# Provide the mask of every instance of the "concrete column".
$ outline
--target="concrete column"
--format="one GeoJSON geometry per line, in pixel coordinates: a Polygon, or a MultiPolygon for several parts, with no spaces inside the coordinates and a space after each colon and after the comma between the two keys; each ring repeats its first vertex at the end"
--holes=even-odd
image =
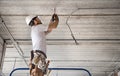
{"type": "Polygon", "coordinates": [[[5,51],[5,44],[4,40],[0,37],[0,69],[2,69],[4,57],[5,51]]]}

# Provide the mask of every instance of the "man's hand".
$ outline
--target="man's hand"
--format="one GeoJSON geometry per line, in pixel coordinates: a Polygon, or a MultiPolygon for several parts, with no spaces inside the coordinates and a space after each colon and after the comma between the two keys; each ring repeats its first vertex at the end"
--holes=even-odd
{"type": "Polygon", "coordinates": [[[51,30],[57,28],[58,22],[59,24],[59,19],[57,14],[53,14],[52,17],[52,18],[49,24],[48,31],[53,31],[51,30]]]}
{"type": "Polygon", "coordinates": [[[59,20],[57,14],[54,13],[52,17],[52,21],[54,22],[55,20],[59,20]]]}
{"type": "Polygon", "coordinates": [[[60,21],[59,20],[59,19],[57,15],[57,14],[54,13],[52,16],[52,19],[50,19],[54,22],[56,20],[60,21]]]}

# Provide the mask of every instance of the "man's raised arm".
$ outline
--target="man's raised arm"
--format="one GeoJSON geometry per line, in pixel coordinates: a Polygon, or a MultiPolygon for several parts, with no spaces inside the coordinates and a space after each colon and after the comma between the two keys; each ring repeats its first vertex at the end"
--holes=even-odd
{"type": "Polygon", "coordinates": [[[52,18],[49,24],[48,31],[53,31],[51,30],[57,28],[58,22],[59,24],[59,19],[57,15],[58,14],[54,14],[53,13],[52,18]]]}

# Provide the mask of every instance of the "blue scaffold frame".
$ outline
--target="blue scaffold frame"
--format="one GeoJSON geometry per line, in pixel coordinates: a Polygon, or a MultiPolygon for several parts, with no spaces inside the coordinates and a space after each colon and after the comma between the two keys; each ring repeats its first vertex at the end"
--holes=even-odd
{"type": "MultiPolygon", "coordinates": [[[[47,68],[50,70],[82,70],[87,72],[89,76],[93,76],[92,75],[87,69],[81,68],[47,68]]],[[[13,73],[18,70],[29,70],[29,68],[17,68],[13,70],[12,70],[9,76],[12,76],[13,73]]]]}

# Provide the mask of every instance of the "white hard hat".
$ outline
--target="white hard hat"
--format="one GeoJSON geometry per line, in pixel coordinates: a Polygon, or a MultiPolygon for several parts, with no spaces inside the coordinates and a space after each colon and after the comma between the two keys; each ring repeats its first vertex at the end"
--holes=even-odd
{"type": "Polygon", "coordinates": [[[29,25],[29,24],[34,17],[37,17],[35,16],[27,16],[25,20],[26,20],[27,25],[29,25]]]}

